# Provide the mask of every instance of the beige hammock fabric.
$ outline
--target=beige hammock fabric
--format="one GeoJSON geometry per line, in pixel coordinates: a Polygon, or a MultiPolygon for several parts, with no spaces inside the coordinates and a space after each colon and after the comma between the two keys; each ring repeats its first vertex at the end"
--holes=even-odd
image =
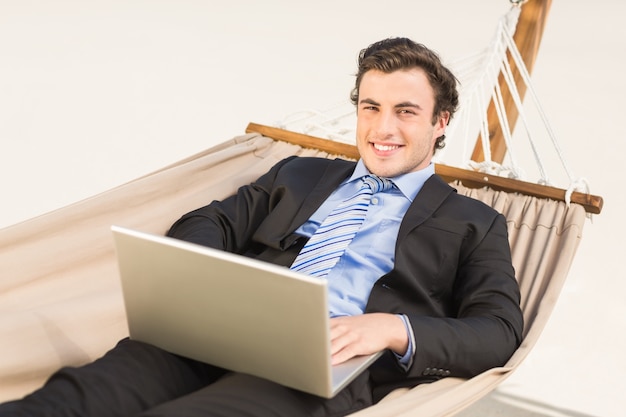
{"type": "MultiPolygon", "coordinates": [[[[79,365],[97,358],[127,334],[124,311],[110,227],[115,224],[154,233],[163,233],[181,214],[233,193],[238,186],[256,179],[278,161],[292,154],[326,157],[330,155],[254,134],[238,137],[171,166],[89,199],[0,231],[0,397],[0,401],[17,398],[42,385],[46,377],[62,365],[79,365]]],[[[535,343],[553,308],[577,248],[585,218],[585,211],[578,206],[485,189],[473,190],[454,184],[460,192],[482,200],[507,216],[514,261],[522,291],[526,327],[524,343],[504,367],[490,370],[470,380],[449,378],[409,390],[396,391],[380,403],[356,414],[360,416],[434,416],[455,414],[490,391],[517,367],[535,343]]]]}

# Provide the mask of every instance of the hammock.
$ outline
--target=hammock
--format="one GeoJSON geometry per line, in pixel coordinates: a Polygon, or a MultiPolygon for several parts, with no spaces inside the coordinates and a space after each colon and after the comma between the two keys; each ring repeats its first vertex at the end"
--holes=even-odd
{"type": "MultiPolygon", "coordinates": [[[[325,140],[308,137],[306,147],[252,133],[231,140],[171,166],[100,195],[3,230],[0,234],[0,268],[3,278],[0,282],[0,332],[3,342],[0,346],[0,401],[18,397],[40,386],[47,376],[63,365],[80,365],[99,357],[127,333],[123,304],[110,228],[114,224],[155,233],[164,233],[181,214],[201,206],[211,199],[220,199],[234,192],[238,186],[255,179],[284,157],[291,155],[334,157],[331,153],[310,148],[336,145],[325,140]]],[[[489,370],[469,380],[446,378],[431,384],[395,391],[378,404],[356,414],[360,416],[447,415],[460,410],[489,392],[516,368],[534,345],[556,301],[579,241],[586,214],[583,206],[484,188],[476,190],[454,182],[459,192],[481,200],[503,213],[507,218],[514,263],[520,284],[526,328],[522,345],[504,367],[489,370]]]]}
{"type": "MultiPolygon", "coordinates": [[[[154,233],[164,233],[181,214],[231,194],[240,186],[257,178],[280,160],[290,155],[358,158],[355,146],[250,123],[247,133],[146,176],[86,200],[0,231],[0,338],[0,401],[17,398],[41,386],[47,377],[61,366],[84,364],[97,358],[128,334],[110,227],[114,224],[154,233]]],[[[429,416],[452,415],[471,404],[492,390],[516,369],[535,344],[555,304],[578,245],[587,213],[599,213],[603,204],[601,197],[436,164],[436,172],[450,183],[461,193],[483,201],[506,216],[514,264],[520,285],[525,325],[523,343],[503,367],[491,369],[471,379],[448,378],[429,384],[394,391],[379,403],[354,415],[359,416],[429,416]]],[[[497,134],[476,144],[475,154],[486,148],[491,160],[502,162],[503,146],[497,134]]],[[[528,19],[535,25],[545,19],[522,14],[521,20],[528,19]]]]}

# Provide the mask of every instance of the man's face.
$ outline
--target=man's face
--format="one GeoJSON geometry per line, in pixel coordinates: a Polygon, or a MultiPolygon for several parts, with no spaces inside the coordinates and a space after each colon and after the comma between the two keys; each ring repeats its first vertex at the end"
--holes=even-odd
{"type": "Polygon", "coordinates": [[[436,123],[432,125],[432,118],[435,101],[434,92],[423,70],[418,68],[387,73],[372,69],[363,75],[359,89],[359,95],[357,107],[357,147],[365,165],[374,175],[391,177],[423,169],[428,166],[432,158],[436,139],[444,134],[449,116],[445,114],[438,118],[436,123]]]}

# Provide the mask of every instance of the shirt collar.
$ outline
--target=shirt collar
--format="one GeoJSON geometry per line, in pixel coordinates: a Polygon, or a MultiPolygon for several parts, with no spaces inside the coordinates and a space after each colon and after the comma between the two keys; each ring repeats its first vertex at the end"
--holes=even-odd
{"type": "MultiPolygon", "coordinates": [[[[393,181],[396,186],[402,193],[402,194],[412,202],[428,179],[435,173],[434,164],[431,162],[427,167],[421,170],[400,175],[389,179],[393,181]]],[[[367,175],[371,174],[364,164],[361,158],[357,163],[356,167],[353,173],[346,183],[353,181],[367,175]]]]}

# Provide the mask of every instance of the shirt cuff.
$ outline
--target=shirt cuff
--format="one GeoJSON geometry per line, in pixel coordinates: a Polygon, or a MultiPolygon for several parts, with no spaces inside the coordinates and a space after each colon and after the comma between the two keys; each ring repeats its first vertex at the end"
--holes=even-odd
{"type": "Polygon", "coordinates": [[[414,356],[415,338],[410,322],[407,316],[403,314],[397,314],[402,319],[406,329],[408,338],[408,345],[406,353],[404,355],[400,355],[394,352],[394,356],[395,355],[399,363],[406,372],[412,366],[414,356]]]}

